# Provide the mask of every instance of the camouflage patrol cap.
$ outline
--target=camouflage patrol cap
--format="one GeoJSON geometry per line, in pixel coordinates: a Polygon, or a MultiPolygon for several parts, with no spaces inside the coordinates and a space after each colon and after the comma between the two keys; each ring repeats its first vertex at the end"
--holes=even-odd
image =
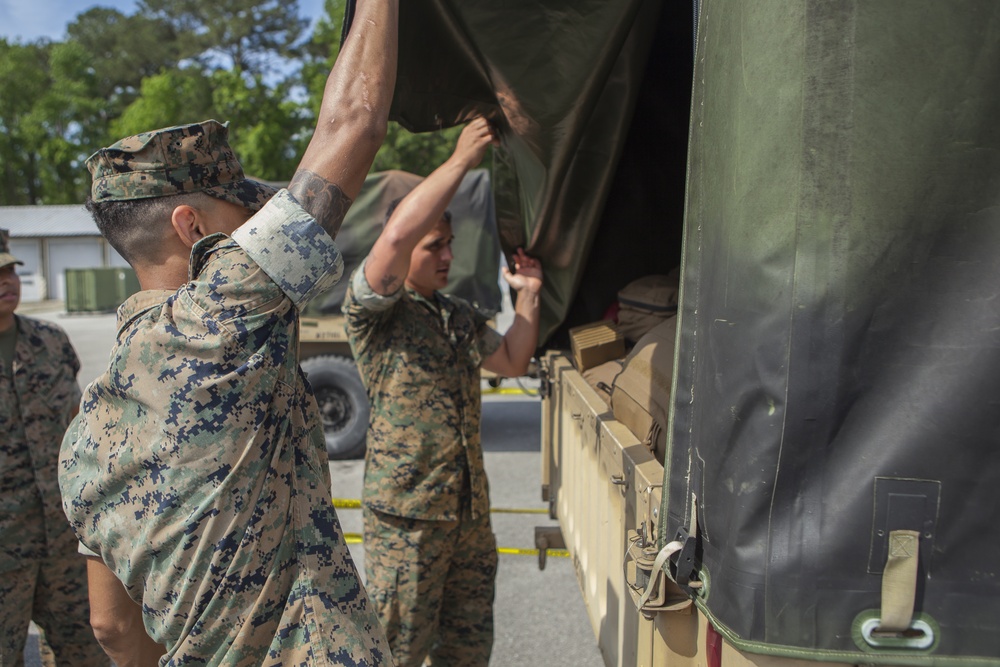
{"type": "Polygon", "coordinates": [[[199,123],[166,128],[127,137],[106,148],[102,148],[89,157],[86,164],[92,176],[91,198],[96,202],[132,200],[167,196],[184,193],[202,192],[213,197],[243,206],[253,211],[259,210],[277,190],[273,187],[246,178],[237,157],[228,143],[228,126],[213,119],[199,123]]]}
{"type": "Polygon", "coordinates": [[[23,265],[24,263],[9,253],[9,239],[10,235],[8,230],[4,229],[0,229],[0,268],[3,268],[12,264],[19,264],[23,265]]]}

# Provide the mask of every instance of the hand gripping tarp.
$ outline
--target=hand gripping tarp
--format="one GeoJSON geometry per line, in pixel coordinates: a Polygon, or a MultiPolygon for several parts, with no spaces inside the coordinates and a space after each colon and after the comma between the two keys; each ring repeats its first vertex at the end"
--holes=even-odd
{"type": "Polygon", "coordinates": [[[427,131],[460,124],[478,113],[490,118],[500,130],[503,148],[494,154],[494,181],[499,235],[507,253],[520,246],[543,261],[546,285],[542,295],[541,340],[546,341],[557,329],[598,320],[615,299],[618,289],[634,279],[659,271],[666,251],[677,265],[682,207],[691,59],[691,4],[670,2],[669,12],[659,1],[623,0],[520,0],[498,3],[493,0],[407,0],[400,4],[399,67],[391,117],[412,131],[427,131]],[[638,98],[650,98],[638,123],[633,124],[638,98]],[[664,124],[664,117],[682,121],[664,124]]]}
{"type": "Polygon", "coordinates": [[[546,263],[543,338],[557,328],[598,319],[619,289],[637,276],[670,271],[680,256],[678,211],[687,170],[680,330],[660,541],[679,540],[697,567],[678,578],[695,587],[697,602],[728,640],[746,651],[849,663],[1000,665],[1000,371],[1000,254],[1000,5],[993,0],[788,1],[707,0],[701,3],[692,77],[691,4],[596,0],[529,2],[407,0],[401,6],[400,67],[393,116],[413,130],[435,129],[484,112],[499,123],[505,137],[494,180],[501,237],[507,249],[523,244],[546,263]],[[931,645],[893,644],[890,631],[907,617],[931,645]]]}

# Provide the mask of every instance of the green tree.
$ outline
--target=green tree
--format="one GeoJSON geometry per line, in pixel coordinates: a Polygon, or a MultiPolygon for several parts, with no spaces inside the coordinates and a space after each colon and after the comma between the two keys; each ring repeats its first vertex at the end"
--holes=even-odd
{"type": "Polygon", "coordinates": [[[74,203],[83,201],[89,189],[89,176],[83,165],[84,160],[94,147],[96,118],[103,120],[106,101],[94,93],[96,84],[92,70],[88,65],[88,55],[81,45],[71,42],[53,44],[50,51],[49,65],[52,87],[36,102],[33,120],[46,136],[39,141],[40,154],[45,168],[41,170],[44,203],[74,203]]]}
{"type": "Polygon", "coordinates": [[[301,112],[301,105],[289,99],[287,84],[280,84],[273,89],[265,85],[261,74],[256,74],[251,81],[237,71],[219,70],[212,74],[213,110],[218,120],[231,120],[230,139],[246,173],[260,179],[283,182],[290,180],[300,157],[306,117],[301,112]]]}
{"type": "Polygon", "coordinates": [[[327,78],[340,50],[346,0],[325,0],[323,13],[318,20],[309,39],[302,47],[302,63],[300,76],[307,93],[307,107],[313,119],[318,117],[327,78]]]}
{"type": "Polygon", "coordinates": [[[168,70],[142,80],[138,97],[111,123],[111,134],[116,137],[126,136],[157,128],[202,121],[213,116],[212,99],[212,79],[197,68],[168,70]]]}
{"type": "Polygon", "coordinates": [[[455,127],[433,132],[415,134],[410,132],[395,122],[390,122],[386,139],[376,155],[373,167],[374,172],[392,169],[399,169],[423,176],[428,175],[450,157],[462,128],[455,127]]]}
{"type": "Polygon", "coordinates": [[[86,54],[76,44],[54,44],[44,41],[28,44],[12,44],[0,39],[0,204],[55,204],[81,201],[86,192],[86,172],[81,168],[86,149],[81,144],[86,128],[86,119],[92,117],[100,103],[91,93],[93,81],[86,66],[86,54]]]}
{"type": "Polygon", "coordinates": [[[223,67],[251,74],[272,74],[284,64],[281,60],[297,54],[296,46],[309,22],[300,17],[298,0],[215,0],[208,2],[201,0],[139,0],[139,12],[152,19],[165,20],[199,55],[194,55],[205,68],[213,68],[220,56],[224,61],[223,67]]]}
{"type": "Polygon", "coordinates": [[[94,7],[78,15],[67,27],[68,40],[79,44],[87,54],[87,60],[96,80],[96,93],[110,103],[107,112],[109,117],[117,114],[137,96],[142,79],[175,67],[182,58],[197,55],[186,43],[178,39],[178,35],[171,24],[161,19],[140,14],[126,15],[115,9],[100,7],[94,7]]]}
{"type": "Polygon", "coordinates": [[[29,44],[9,43],[0,37],[0,203],[7,205],[35,203],[39,194],[40,185],[37,175],[39,157],[31,142],[38,137],[33,132],[33,125],[28,118],[36,102],[44,93],[49,84],[48,63],[48,45],[43,43],[29,44]]]}

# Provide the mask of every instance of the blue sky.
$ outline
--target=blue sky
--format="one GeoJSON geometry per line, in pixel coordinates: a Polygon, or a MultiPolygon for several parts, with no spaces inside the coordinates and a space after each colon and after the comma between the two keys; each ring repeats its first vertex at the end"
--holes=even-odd
{"type": "MultiPolygon", "coordinates": [[[[10,41],[33,41],[42,37],[46,37],[54,41],[62,39],[65,35],[65,28],[77,15],[94,6],[113,7],[127,14],[134,13],[137,0],[0,0],[0,36],[10,41]]],[[[322,12],[323,0],[299,0],[299,8],[302,13],[314,20],[322,12]]]]}

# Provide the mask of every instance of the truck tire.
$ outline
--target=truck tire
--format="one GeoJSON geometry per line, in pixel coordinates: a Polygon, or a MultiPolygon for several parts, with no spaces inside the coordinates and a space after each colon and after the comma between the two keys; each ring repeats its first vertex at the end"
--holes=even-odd
{"type": "Polygon", "coordinates": [[[336,354],[309,358],[301,362],[301,366],[313,389],[320,411],[329,459],[339,460],[363,458],[366,448],[366,435],[369,421],[370,405],[357,368],[353,360],[336,354]]]}

